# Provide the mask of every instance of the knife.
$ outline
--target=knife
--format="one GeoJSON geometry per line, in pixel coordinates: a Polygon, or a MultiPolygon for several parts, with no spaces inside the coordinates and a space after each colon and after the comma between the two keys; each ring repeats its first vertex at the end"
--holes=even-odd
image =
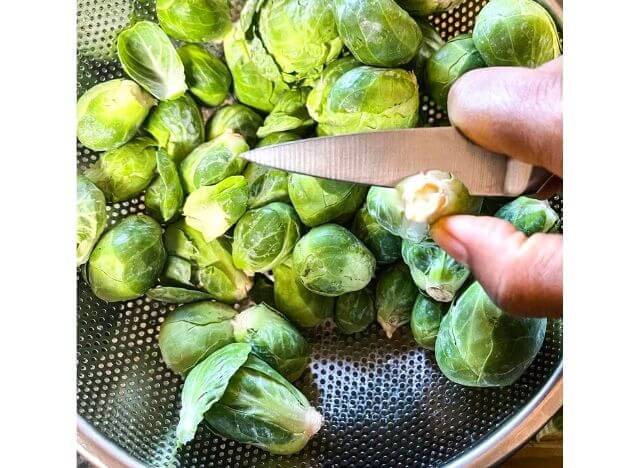
{"type": "Polygon", "coordinates": [[[433,128],[419,128],[315,138],[291,142],[255,149],[243,154],[243,158],[262,165],[291,172],[370,185],[394,187],[406,177],[433,169],[451,172],[465,184],[473,195],[494,196],[516,196],[521,194],[544,181],[543,172],[532,166],[486,150],[472,143],[453,127],[437,127],[433,128]]]}

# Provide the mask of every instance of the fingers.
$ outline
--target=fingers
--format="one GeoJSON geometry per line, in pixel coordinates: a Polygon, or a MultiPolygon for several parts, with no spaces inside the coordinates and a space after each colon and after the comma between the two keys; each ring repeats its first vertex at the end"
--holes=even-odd
{"type": "Polygon", "coordinates": [[[516,315],[558,317],[562,315],[563,296],[562,257],[562,236],[553,234],[535,234],[528,238],[509,223],[499,218],[467,216],[451,216],[438,221],[432,228],[431,233],[435,241],[458,261],[468,265],[476,279],[480,282],[495,304],[505,311],[516,315]]]}
{"type": "Polygon", "coordinates": [[[558,176],[562,176],[562,57],[535,69],[512,67],[494,67],[474,70],[462,76],[451,89],[448,100],[449,121],[471,140],[488,149],[545,168],[558,176]]]}

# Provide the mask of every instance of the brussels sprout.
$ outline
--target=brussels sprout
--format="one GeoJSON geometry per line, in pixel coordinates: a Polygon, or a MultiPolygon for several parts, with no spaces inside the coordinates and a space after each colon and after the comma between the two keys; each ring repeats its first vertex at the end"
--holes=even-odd
{"type": "Polygon", "coordinates": [[[189,44],[181,47],[177,50],[185,69],[186,82],[191,93],[193,93],[200,102],[207,106],[216,106],[221,104],[225,99],[229,92],[231,84],[231,76],[229,71],[225,64],[218,58],[214,56],[201,46],[193,44],[189,44]]]}
{"type": "Polygon", "coordinates": [[[217,350],[233,342],[234,340],[232,320],[236,315],[235,310],[229,306],[208,301],[181,306],[170,312],[165,318],[160,327],[158,338],[158,342],[163,360],[171,370],[183,376],[188,374],[191,369],[217,350]]]}
{"type": "Polygon", "coordinates": [[[169,35],[175,39],[187,42],[208,42],[222,39],[231,28],[231,17],[229,5],[227,0],[156,0],[156,10],[159,23],[163,30],[169,35]]]}
{"type": "Polygon", "coordinates": [[[289,196],[296,211],[305,225],[313,227],[335,220],[342,221],[349,219],[362,203],[366,195],[367,187],[363,185],[335,180],[318,178],[300,174],[291,174],[289,178],[288,189],[289,196]]]}
{"type": "Polygon", "coordinates": [[[251,351],[251,345],[244,343],[231,343],[215,351],[190,370],[182,389],[180,417],[176,432],[178,446],[183,445],[192,440],[195,435],[197,427],[213,404],[220,400],[225,392],[231,378],[247,360],[251,351]]]}
{"type": "Polygon", "coordinates": [[[317,78],[326,64],[338,57],[342,49],[342,41],[339,37],[330,1],[322,0],[271,0],[258,3],[257,11],[260,37],[269,53],[277,63],[283,75],[286,82],[309,81],[317,78]]]}
{"type": "Polygon", "coordinates": [[[362,207],[356,214],[352,227],[352,231],[367,247],[374,255],[378,264],[381,265],[393,263],[399,259],[401,254],[402,239],[387,230],[368,212],[366,207],[362,207]]]}
{"type": "Polygon", "coordinates": [[[199,231],[207,242],[223,235],[241,218],[247,209],[248,195],[247,182],[243,176],[232,176],[215,185],[200,187],[189,195],[186,200],[183,211],[187,225],[199,231]]]}
{"type": "Polygon", "coordinates": [[[405,10],[411,14],[417,16],[425,16],[446,11],[455,7],[463,3],[464,0],[397,0],[397,3],[405,10]]]}
{"type": "Polygon", "coordinates": [[[283,202],[289,201],[288,190],[288,173],[284,171],[270,168],[252,162],[247,165],[243,174],[247,181],[249,189],[249,196],[248,207],[251,209],[261,207],[269,203],[278,201],[283,202]]]}
{"type": "Polygon", "coordinates": [[[142,193],[145,188],[152,182],[156,166],[155,143],[151,138],[139,137],[124,145],[104,153],[97,162],[86,170],[84,175],[100,188],[109,202],[118,202],[130,199],[142,193]]]}
{"type": "Polygon", "coordinates": [[[561,55],[559,35],[552,17],[541,5],[532,0],[492,0],[477,15],[473,32],[473,40],[477,49],[487,65],[492,66],[514,66],[537,67],[561,55]]]}
{"type": "Polygon", "coordinates": [[[145,205],[148,213],[157,220],[161,222],[168,222],[178,215],[184,201],[184,195],[177,167],[164,150],[160,149],[156,152],[156,167],[158,172],[158,176],[146,190],[145,199],[145,205]]]}
{"type": "Polygon", "coordinates": [[[273,268],[289,255],[300,238],[301,230],[298,217],[292,207],[284,203],[274,202],[257,209],[249,210],[238,222],[234,230],[233,247],[233,259],[235,266],[246,272],[266,272],[273,268]]]}
{"type": "Polygon", "coordinates": [[[509,222],[528,236],[537,233],[558,232],[561,219],[546,200],[538,200],[522,196],[503,206],[496,212],[495,216],[509,222]]]}
{"type": "Polygon", "coordinates": [[[162,101],[151,113],[144,127],[155,139],[160,147],[166,150],[169,156],[176,162],[180,162],[199,145],[204,141],[204,125],[200,109],[189,95],[185,95],[170,101],[162,101]]]}
{"type": "Polygon", "coordinates": [[[249,145],[252,146],[257,142],[257,132],[263,123],[264,118],[251,109],[241,104],[233,104],[220,108],[209,121],[207,125],[207,139],[212,140],[225,133],[236,133],[242,135],[249,145]]]}
{"type": "Polygon", "coordinates": [[[420,29],[414,20],[394,0],[333,0],[335,17],[340,36],[355,58],[364,64],[377,66],[392,67],[408,63],[416,54],[421,44],[422,35],[420,29]]]}
{"type": "Polygon", "coordinates": [[[323,422],[322,417],[309,403],[303,394],[278,373],[257,357],[250,355],[243,367],[238,370],[230,380],[226,391],[222,397],[205,415],[206,425],[216,433],[244,444],[251,444],[274,454],[289,455],[301,451],[313,436],[318,432],[323,422]]]}
{"type": "Polygon", "coordinates": [[[456,261],[433,241],[429,239],[418,243],[414,243],[406,240],[402,241],[402,256],[404,261],[409,267],[414,283],[434,299],[441,302],[451,302],[470,274],[469,269],[456,261]]]}
{"type": "Polygon", "coordinates": [[[302,327],[312,327],[316,326],[331,316],[334,306],[334,298],[316,294],[306,288],[299,279],[293,268],[292,257],[288,256],[284,261],[274,267],[273,271],[274,279],[274,292],[276,308],[280,311],[296,324],[302,327]]]}
{"type": "Polygon", "coordinates": [[[314,125],[314,121],[310,117],[306,108],[306,103],[309,92],[309,88],[301,88],[288,91],[283,93],[273,110],[266,118],[262,127],[258,129],[257,134],[258,138],[263,138],[269,135],[277,132],[292,131],[304,132],[309,127],[314,125]]]}
{"type": "Polygon", "coordinates": [[[125,72],[145,89],[158,99],[163,100],[174,99],[184,94],[187,88],[185,81],[184,68],[180,59],[171,41],[159,26],[149,21],[141,21],[119,34],[117,42],[118,56],[125,72]]]}
{"type": "Polygon", "coordinates": [[[419,95],[416,77],[412,73],[399,69],[384,69],[364,66],[349,70],[337,79],[326,93],[326,101],[321,112],[313,117],[319,123],[317,130],[318,135],[334,135],[390,129],[410,128],[415,126],[418,120],[419,95]]]}
{"type": "Polygon", "coordinates": [[[123,145],[133,138],[147,116],[150,110],[156,103],[155,99],[133,81],[124,79],[114,79],[94,86],[80,97],[77,103],[77,138],[86,147],[95,151],[111,150],[123,145]]]}
{"type": "Polygon", "coordinates": [[[201,288],[209,293],[217,300],[227,303],[235,303],[246,298],[252,285],[251,279],[233,265],[229,240],[224,236],[207,243],[198,231],[186,225],[185,221],[181,220],[168,226],[165,232],[164,239],[167,250],[170,255],[177,256],[190,261],[194,270],[192,274],[197,287],[201,288]]]}
{"type": "MultiPolygon", "coordinates": [[[[251,33],[247,39],[245,33],[246,29],[241,16],[241,21],[234,27],[232,32],[225,37],[224,44],[224,52],[226,61],[232,74],[235,94],[240,102],[265,112],[270,112],[278,101],[282,93],[289,89],[280,72],[278,66],[266,50],[259,38],[251,33]]],[[[245,10],[249,4],[256,2],[246,2],[245,10]]]]}
{"type": "Polygon", "coordinates": [[[162,241],[162,230],[156,221],[146,215],[130,215],[121,220],[100,239],[90,256],[88,266],[88,280],[94,294],[101,299],[110,302],[130,300],[142,296],[153,286],[162,270],[166,256],[162,241]]]}
{"type": "Polygon", "coordinates": [[[197,290],[179,287],[163,286],[158,286],[146,292],[147,297],[153,300],[170,304],[186,304],[206,300],[211,300],[215,298],[208,293],[197,290]]]}
{"type": "Polygon", "coordinates": [[[418,294],[417,298],[414,304],[411,315],[410,324],[413,336],[417,343],[422,347],[426,349],[435,350],[435,344],[443,315],[442,305],[441,304],[422,294],[418,294]]]}
{"type": "Polygon", "coordinates": [[[428,227],[423,223],[412,222],[405,217],[401,199],[398,191],[392,188],[374,186],[370,188],[366,200],[365,206],[368,213],[371,217],[385,229],[394,235],[402,238],[416,242],[420,242],[428,237],[428,227]]]}
{"type": "Polygon", "coordinates": [[[296,244],[293,254],[293,264],[295,273],[306,288],[318,294],[326,296],[339,296],[346,293],[362,289],[368,285],[374,275],[376,263],[375,258],[362,242],[350,232],[341,226],[334,224],[327,224],[312,229],[296,244]]]}
{"type": "Polygon", "coordinates": [[[463,34],[450,40],[431,57],[427,64],[427,70],[428,88],[431,96],[439,107],[447,110],[447,100],[449,92],[456,80],[469,71],[486,66],[476,47],[470,34],[463,34]]]}
{"type": "Polygon", "coordinates": [[[257,146],[258,148],[289,142],[299,140],[300,136],[290,132],[278,132],[276,133],[272,133],[259,140],[257,146]]]}
{"type": "Polygon", "coordinates": [[[269,280],[265,275],[257,274],[254,279],[254,285],[250,292],[249,296],[251,300],[256,305],[264,303],[275,309],[276,307],[275,298],[274,283],[269,280]]]}
{"type": "Polygon", "coordinates": [[[227,178],[242,173],[247,161],[238,156],[250,149],[242,136],[232,133],[226,133],[214,139],[199,146],[183,160],[180,166],[180,171],[184,187],[187,192],[192,192],[201,187],[216,184],[227,178]]]}
{"type": "Polygon", "coordinates": [[[455,302],[442,321],[436,342],[435,352],[437,364],[446,377],[454,382],[468,386],[482,387],[505,386],[513,384],[529,366],[539,351],[543,343],[546,329],[547,320],[511,316],[506,314],[493,304],[478,282],[474,282],[455,302]]]}
{"type": "Polygon", "coordinates": [[[446,216],[460,214],[478,214],[482,206],[482,198],[471,196],[468,190],[460,180],[450,173],[436,170],[433,170],[404,179],[397,187],[398,194],[401,200],[405,218],[413,223],[424,223],[429,226],[439,219],[446,216]]]}
{"type": "Polygon", "coordinates": [[[264,304],[259,304],[244,310],[232,320],[233,334],[237,342],[245,342],[251,344],[253,353],[269,364],[283,376],[290,381],[294,381],[298,379],[306,368],[310,360],[310,348],[301,333],[275,310],[264,304]]]}
{"type": "Polygon", "coordinates": [[[412,63],[411,68],[416,75],[421,91],[425,92],[428,91],[427,65],[429,60],[445,43],[435,28],[429,21],[424,18],[417,18],[416,21],[420,28],[423,36],[420,48],[412,63]]]}
{"type": "Polygon", "coordinates": [[[401,326],[409,322],[411,317],[412,308],[419,293],[411,278],[410,272],[408,267],[401,262],[390,267],[382,273],[376,286],[375,301],[377,311],[377,320],[385,332],[388,338],[391,338],[395,331],[401,326]]]}
{"type": "Polygon", "coordinates": [[[364,331],[367,328],[376,320],[376,312],[373,295],[367,288],[361,290],[345,294],[338,297],[336,301],[334,319],[339,330],[346,334],[352,334],[364,331]]]}
{"type": "Polygon", "coordinates": [[[80,174],[77,178],[76,209],[76,254],[77,266],[84,264],[88,259],[94,246],[100,237],[106,226],[107,218],[105,197],[101,190],[93,184],[90,180],[80,174]]]}
{"type": "Polygon", "coordinates": [[[307,108],[310,115],[314,120],[319,122],[325,112],[324,107],[327,101],[330,92],[335,82],[344,74],[348,71],[362,65],[356,59],[350,56],[347,56],[330,63],[324,70],[318,81],[311,90],[307,98],[307,108]]]}

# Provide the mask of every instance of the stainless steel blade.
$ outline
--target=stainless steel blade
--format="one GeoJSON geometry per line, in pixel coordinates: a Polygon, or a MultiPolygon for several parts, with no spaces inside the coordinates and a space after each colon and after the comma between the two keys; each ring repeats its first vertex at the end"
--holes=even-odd
{"type": "Polygon", "coordinates": [[[523,193],[527,187],[531,173],[532,167],[486,150],[472,143],[453,127],[438,127],[387,131],[308,139],[256,149],[243,154],[243,158],[264,165],[292,172],[371,185],[393,186],[406,177],[422,171],[437,169],[453,173],[463,181],[474,195],[512,196],[523,193]]]}

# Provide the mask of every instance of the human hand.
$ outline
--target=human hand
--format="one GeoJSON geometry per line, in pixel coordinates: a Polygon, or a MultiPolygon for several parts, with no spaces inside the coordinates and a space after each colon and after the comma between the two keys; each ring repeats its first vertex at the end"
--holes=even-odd
{"type": "MultiPolygon", "coordinates": [[[[467,73],[457,81],[451,90],[448,100],[449,117],[453,125],[474,142],[488,149],[546,169],[562,178],[563,125],[562,118],[562,57],[533,70],[523,68],[507,67],[478,69],[467,73]]],[[[535,234],[528,238],[509,223],[497,218],[460,215],[444,218],[432,226],[432,236],[437,243],[457,260],[467,265],[495,303],[509,313],[521,315],[558,317],[562,315],[563,294],[562,257],[562,236],[558,234],[535,234]]]]}

